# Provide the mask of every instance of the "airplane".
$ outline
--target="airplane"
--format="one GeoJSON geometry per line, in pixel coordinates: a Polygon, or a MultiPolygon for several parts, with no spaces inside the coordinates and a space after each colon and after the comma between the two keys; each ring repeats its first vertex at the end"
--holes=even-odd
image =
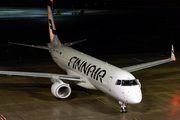
{"type": "Polygon", "coordinates": [[[120,113],[127,113],[126,104],[139,104],[142,100],[141,82],[130,73],[135,71],[140,70],[158,65],[173,61],[176,61],[173,44],[172,46],[171,57],[166,59],[154,61],[122,68],[119,68],[106,62],[105,62],[69,47],[73,45],[86,40],[86,39],[78,41],[62,44],[58,38],[52,12],[50,6],[47,6],[48,10],[48,21],[49,27],[50,43],[46,46],[29,45],[25,44],[10,42],[12,44],[20,45],[48,50],[51,54],[52,58],[57,65],[65,71],[67,72],[67,75],[63,74],[43,73],[31,72],[9,71],[0,71],[0,74],[11,75],[27,76],[36,77],[48,78],[52,81],[51,91],[54,96],[58,98],[66,98],[70,96],[71,92],[71,88],[69,84],[63,81],[72,81],[79,86],[83,87],[88,89],[99,90],[109,95],[118,100],[121,106],[120,113]]]}

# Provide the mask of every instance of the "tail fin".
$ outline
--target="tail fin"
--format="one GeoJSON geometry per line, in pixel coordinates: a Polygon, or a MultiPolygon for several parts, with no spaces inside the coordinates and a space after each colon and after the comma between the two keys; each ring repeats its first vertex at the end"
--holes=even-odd
{"type": "Polygon", "coordinates": [[[58,38],[58,36],[54,33],[56,32],[56,28],[54,22],[53,15],[52,14],[51,7],[50,6],[46,6],[48,7],[48,19],[49,29],[50,39],[51,43],[52,43],[56,44],[61,45],[61,43],[58,38]]]}

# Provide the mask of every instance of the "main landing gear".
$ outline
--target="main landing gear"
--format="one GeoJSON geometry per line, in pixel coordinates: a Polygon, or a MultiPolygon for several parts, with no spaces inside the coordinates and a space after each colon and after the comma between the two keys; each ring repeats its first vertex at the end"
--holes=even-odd
{"type": "Polygon", "coordinates": [[[127,109],[125,103],[124,103],[120,101],[119,102],[120,106],[121,105],[120,113],[127,113],[127,109]]]}

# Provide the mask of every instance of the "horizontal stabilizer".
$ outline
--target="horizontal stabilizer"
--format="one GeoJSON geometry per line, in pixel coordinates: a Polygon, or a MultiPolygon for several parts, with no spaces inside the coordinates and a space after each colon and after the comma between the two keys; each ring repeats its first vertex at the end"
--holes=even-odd
{"type": "Polygon", "coordinates": [[[65,43],[62,45],[67,46],[71,46],[76,44],[87,40],[88,39],[83,39],[81,40],[75,41],[73,42],[65,43]]]}
{"type": "Polygon", "coordinates": [[[49,50],[49,48],[45,46],[41,46],[33,45],[23,44],[19,43],[9,42],[11,44],[19,45],[23,46],[32,47],[36,48],[49,50]]]}

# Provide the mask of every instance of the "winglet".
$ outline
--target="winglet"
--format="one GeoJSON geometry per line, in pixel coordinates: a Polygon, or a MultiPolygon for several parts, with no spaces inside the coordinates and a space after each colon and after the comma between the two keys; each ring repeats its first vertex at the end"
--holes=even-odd
{"type": "Polygon", "coordinates": [[[174,52],[174,48],[172,44],[171,56],[171,60],[176,61],[176,58],[174,52]]]}

